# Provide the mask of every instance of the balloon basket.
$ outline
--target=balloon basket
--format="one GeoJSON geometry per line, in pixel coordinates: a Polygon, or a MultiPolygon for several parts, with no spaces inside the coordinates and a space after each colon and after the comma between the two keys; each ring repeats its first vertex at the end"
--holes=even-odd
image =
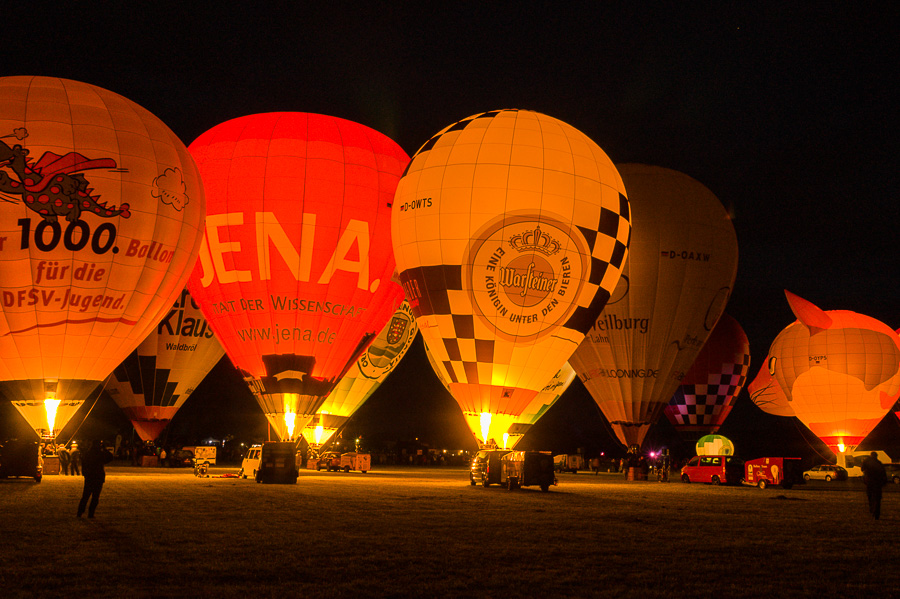
{"type": "Polygon", "coordinates": [[[626,480],[632,481],[641,480],[647,480],[647,475],[642,468],[638,467],[628,467],[626,470],[626,480]]]}

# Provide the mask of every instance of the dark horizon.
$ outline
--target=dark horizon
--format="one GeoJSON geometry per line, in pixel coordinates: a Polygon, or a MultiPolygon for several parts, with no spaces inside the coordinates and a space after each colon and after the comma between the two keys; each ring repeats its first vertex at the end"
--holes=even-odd
{"type": "MultiPolygon", "coordinates": [[[[588,3],[574,6],[507,10],[492,6],[436,9],[427,6],[353,5],[353,10],[299,6],[268,12],[249,6],[221,10],[108,7],[75,6],[41,10],[4,7],[7,48],[4,75],[42,75],[75,79],[112,90],[140,104],[161,118],[187,144],[218,123],[247,114],[278,111],[319,112],[359,122],[391,136],[410,156],[439,129],[475,113],[509,107],[538,110],[575,126],[597,142],[615,163],[646,163],[681,171],[709,187],[732,215],[739,246],[738,274],[726,311],[742,325],[751,343],[750,378],[755,376],[775,335],[794,319],[782,292],[787,289],[827,310],[850,309],[900,327],[896,296],[900,257],[895,250],[897,169],[897,8],[836,3],[822,6],[742,5],[711,8],[686,6],[642,7],[624,3],[588,3]]],[[[465,444],[470,436],[456,405],[429,370],[420,342],[350,423],[365,435],[422,438],[465,444]]],[[[179,411],[171,427],[186,434],[226,433],[239,426],[254,435],[266,421],[226,357],[179,411]]],[[[533,429],[531,439],[547,448],[619,448],[583,386],[578,381],[533,429]]],[[[721,432],[754,449],[769,442],[818,455],[822,448],[791,420],[768,416],[754,406],[744,390],[721,432]]],[[[889,415],[875,431],[885,444],[900,439],[900,423],[889,415]]],[[[96,431],[124,425],[103,399],[91,418],[105,418],[96,431]]],[[[5,401],[0,412],[0,431],[18,427],[15,410],[5,401]]],[[[667,422],[657,424],[646,442],[667,443],[673,433],[667,422]]]]}

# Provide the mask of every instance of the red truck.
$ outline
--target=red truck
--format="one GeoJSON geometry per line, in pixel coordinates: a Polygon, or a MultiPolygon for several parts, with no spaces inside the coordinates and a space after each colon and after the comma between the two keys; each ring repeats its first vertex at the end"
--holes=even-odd
{"type": "Polygon", "coordinates": [[[744,480],[745,484],[756,485],[762,490],[771,485],[779,485],[786,489],[790,489],[794,484],[803,482],[801,463],[800,458],[764,457],[745,462],[745,469],[744,480]]]}

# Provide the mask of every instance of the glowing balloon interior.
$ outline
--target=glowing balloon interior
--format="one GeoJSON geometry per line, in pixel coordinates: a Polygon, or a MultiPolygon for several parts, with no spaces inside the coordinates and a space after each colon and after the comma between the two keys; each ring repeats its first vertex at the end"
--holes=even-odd
{"type": "Polygon", "coordinates": [[[402,288],[392,280],[395,264],[390,245],[390,207],[397,183],[409,157],[388,137],[356,123],[323,115],[299,113],[271,113],[242,117],[217,125],[189,145],[206,184],[209,204],[206,232],[197,265],[189,283],[190,290],[234,365],[239,368],[278,436],[285,441],[305,427],[340,380],[390,318],[402,299],[402,288]]]}
{"type": "Polygon", "coordinates": [[[672,425],[686,438],[697,438],[706,434],[715,433],[730,413],[736,399],[747,380],[750,362],[749,342],[745,333],[736,320],[724,312],[674,395],[665,409],[665,414],[672,425]]]}
{"type": "Polygon", "coordinates": [[[85,83],[46,77],[0,77],[0,225],[0,328],[0,389],[21,411],[46,413],[44,400],[60,400],[52,430],[60,429],[79,403],[137,346],[177,297],[197,256],[206,201],[197,169],[185,146],[157,117],[122,96],[85,83]]]}
{"type": "Polygon", "coordinates": [[[145,441],[155,440],[201,381],[224,355],[224,350],[215,338],[213,332],[188,292],[184,290],[170,311],[134,352],[113,371],[104,389],[127,415],[141,439],[145,441]]]}
{"type": "Polygon", "coordinates": [[[404,300],[388,322],[368,348],[344,376],[319,409],[316,417],[309,422],[302,432],[309,446],[318,447],[328,441],[331,437],[362,405],[375,391],[394,369],[404,356],[411,345],[418,331],[416,323],[408,303],[404,300]]]}
{"type": "Polygon", "coordinates": [[[712,434],[701,437],[696,444],[696,449],[697,455],[734,455],[735,448],[731,440],[723,436],[712,434]]]}
{"type": "MultiPolygon", "coordinates": [[[[841,310],[823,311],[810,302],[786,291],[786,297],[798,320],[787,327],[773,340],[764,368],[750,386],[751,398],[764,410],[768,409],[773,393],[781,392],[794,415],[827,445],[837,452],[854,449],[888,412],[900,396],[900,337],[887,325],[873,318],[853,312],[841,310]]],[[[774,400],[775,409],[781,411],[779,401],[774,400]]]]}
{"type": "Polygon", "coordinates": [[[630,255],[618,287],[600,317],[570,359],[570,363],[597,403],[621,442],[627,447],[641,444],[649,428],[660,416],[721,316],[730,294],[737,270],[738,249],[735,231],[727,212],[719,200],[702,184],[682,173],[658,167],[628,164],[618,167],[631,200],[634,229],[630,255]]]}
{"type": "Polygon", "coordinates": [[[622,182],[612,162],[592,140],[568,124],[540,113],[518,110],[499,110],[471,116],[442,130],[425,143],[414,156],[398,186],[392,214],[392,241],[402,284],[441,379],[447,383],[474,435],[483,443],[496,443],[561,367],[598,316],[618,280],[627,255],[631,228],[629,203],[622,182]]]}

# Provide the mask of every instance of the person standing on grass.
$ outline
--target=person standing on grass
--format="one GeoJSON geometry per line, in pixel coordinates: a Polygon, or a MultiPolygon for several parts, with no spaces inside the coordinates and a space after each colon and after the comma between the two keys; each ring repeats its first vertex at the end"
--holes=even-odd
{"type": "Polygon", "coordinates": [[[84,490],[78,506],[77,517],[81,517],[87,506],[88,518],[93,518],[99,499],[100,492],[105,481],[105,465],[113,459],[113,455],[104,449],[102,441],[94,440],[82,458],[82,468],[84,479],[84,490]],[[88,505],[89,498],[91,503],[88,505]]]}
{"type": "Polygon", "coordinates": [[[870,512],[875,519],[880,519],[880,512],[883,488],[887,482],[887,478],[886,471],[883,465],[877,457],[877,452],[873,451],[863,462],[861,466],[863,473],[863,480],[866,486],[866,490],[870,512]]]}
{"type": "Polygon", "coordinates": [[[80,468],[81,466],[81,452],[77,443],[73,441],[69,456],[69,465],[72,475],[77,476],[81,474],[80,468]]]}
{"type": "Polygon", "coordinates": [[[60,466],[60,475],[69,475],[70,454],[69,450],[63,445],[59,445],[57,452],[59,460],[60,466]]]}

